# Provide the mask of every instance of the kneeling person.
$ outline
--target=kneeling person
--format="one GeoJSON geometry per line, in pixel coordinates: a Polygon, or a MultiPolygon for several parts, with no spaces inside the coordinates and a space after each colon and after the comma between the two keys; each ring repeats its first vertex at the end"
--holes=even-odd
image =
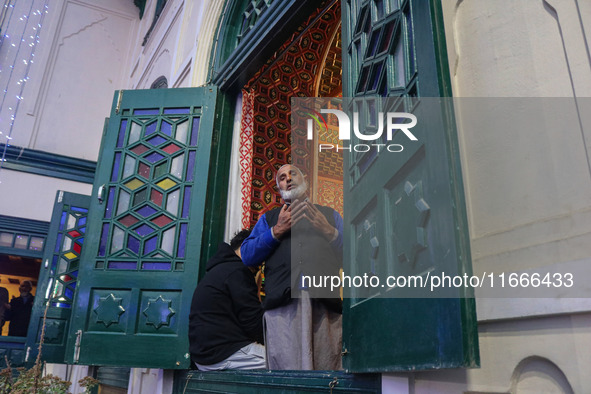
{"type": "Polygon", "coordinates": [[[240,246],[250,233],[250,230],[242,230],[231,240],[231,244],[221,243],[215,255],[207,262],[205,275],[194,292],[189,319],[189,337],[191,358],[199,370],[248,369],[257,369],[266,368],[265,351],[263,344],[263,311],[257,295],[258,291],[253,272],[243,264],[240,255],[240,246]]]}

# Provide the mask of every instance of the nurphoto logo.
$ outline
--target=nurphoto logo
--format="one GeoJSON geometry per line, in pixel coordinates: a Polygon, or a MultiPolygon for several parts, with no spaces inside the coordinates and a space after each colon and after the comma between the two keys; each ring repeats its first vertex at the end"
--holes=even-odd
{"type": "MultiPolygon", "coordinates": [[[[333,114],[338,118],[339,140],[346,141],[351,141],[351,129],[353,129],[354,136],[361,141],[383,141],[383,135],[385,130],[386,141],[392,141],[395,131],[399,130],[405,134],[411,141],[418,141],[417,137],[409,130],[417,124],[417,117],[411,113],[401,112],[379,112],[377,118],[377,128],[373,128],[370,133],[366,130],[360,131],[359,119],[360,117],[358,112],[353,112],[353,123],[345,112],[337,109],[320,109],[320,114],[316,111],[305,113],[311,118],[307,120],[307,140],[313,140],[314,122],[318,125],[320,130],[328,131],[328,126],[326,121],[322,114],[333,114]],[[405,121],[410,119],[410,123],[405,121]]],[[[404,147],[400,144],[371,143],[360,143],[346,146],[342,146],[331,144],[322,143],[318,145],[319,152],[326,150],[366,152],[374,148],[379,151],[384,149],[390,152],[402,152],[404,147]]]]}

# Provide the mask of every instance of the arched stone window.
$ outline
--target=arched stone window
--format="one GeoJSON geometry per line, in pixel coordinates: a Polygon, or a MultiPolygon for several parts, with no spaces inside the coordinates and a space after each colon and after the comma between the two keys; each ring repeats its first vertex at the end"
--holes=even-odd
{"type": "Polygon", "coordinates": [[[150,89],[163,89],[168,88],[168,84],[167,80],[165,76],[160,76],[151,84],[150,89]]]}

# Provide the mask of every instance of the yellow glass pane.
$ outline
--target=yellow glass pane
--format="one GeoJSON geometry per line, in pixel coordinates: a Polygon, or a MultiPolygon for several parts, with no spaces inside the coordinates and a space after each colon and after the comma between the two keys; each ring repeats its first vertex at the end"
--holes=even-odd
{"type": "Polygon", "coordinates": [[[165,190],[167,190],[172,187],[176,185],[176,182],[168,178],[165,179],[157,183],[158,184],[156,185],[165,190]]]}
{"type": "Polygon", "coordinates": [[[75,258],[78,257],[75,253],[71,252],[64,254],[64,258],[65,257],[70,260],[75,258]]]}
{"type": "Polygon", "coordinates": [[[134,190],[143,185],[145,183],[135,178],[134,179],[126,183],[125,186],[132,190],[134,190]]]}

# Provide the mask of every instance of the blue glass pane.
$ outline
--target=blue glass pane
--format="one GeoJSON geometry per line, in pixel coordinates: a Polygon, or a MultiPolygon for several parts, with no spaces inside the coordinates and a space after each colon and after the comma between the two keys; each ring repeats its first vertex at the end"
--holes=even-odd
{"type": "Polygon", "coordinates": [[[139,227],[135,229],[135,232],[141,236],[144,236],[150,234],[155,230],[151,228],[151,227],[145,224],[144,224],[139,227]]]}
{"type": "Polygon", "coordinates": [[[159,110],[158,108],[155,108],[151,109],[135,109],[133,113],[135,115],[157,115],[159,114],[159,110]]]}
{"type": "Polygon", "coordinates": [[[186,171],[186,177],[185,177],[187,182],[192,182],[194,177],[194,167],[195,163],[196,153],[195,151],[191,151],[189,154],[186,171]]]}
{"type": "Polygon", "coordinates": [[[59,308],[71,308],[71,305],[66,303],[61,303],[54,302],[50,303],[51,306],[59,308]]]}
{"type": "Polygon", "coordinates": [[[121,123],[117,143],[117,147],[122,147],[124,142],[126,128],[127,126],[127,121],[125,118],[121,123]]]}
{"type": "Polygon", "coordinates": [[[171,268],[171,263],[169,262],[142,262],[142,269],[147,270],[170,270],[171,268]]]}
{"type": "Polygon", "coordinates": [[[169,136],[171,136],[172,132],[172,125],[169,123],[165,121],[162,121],[160,131],[161,129],[161,132],[169,136]]]}
{"type": "MultiPolygon", "coordinates": [[[[78,222],[78,226],[85,226],[87,218],[85,217],[81,217],[78,222]]],[[[82,229],[81,231],[83,232],[82,229]]]]}
{"type": "Polygon", "coordinates": [[[53,259],[52,264],[51,270],[54,271],[55,271],[55,270],[57,266],[58,257],[59,257],[58,255],[54,255],[53,259]]]}
{"type": "Polygon", "coordinates": [[[84,238],[82,237],[80,238],[78,238],[77,241],[78,242],[81,244],[85,243],[84,242],[84,238]]]}
{"type": "Polygon", "coordinates": [[[148,254],[152,252],[156,249],[157,245],[158,237],[156,236],[153,237],[145,241],[144,248],[144,254],[148,254]]]}
{"type": "Polygon", "coordinates": [[[157,125],[157,121],[154,121],[146,126],[145,131],[145,135],[147,136],[155,132],[156,130],[157,125]]]}
{"type": "Polygon", "coordinates": [[[87,213],[89,209],[83,208],[73,206],[72,205],[71,210],[78,212],[80,212],[87,213]]]}
{"type": "Polygon", "coordinates": [[[109,193],[107,198],[107,202],[105,212],[105,218],[109,219],[112,215],[114,200],[115,187],[110,187],[109,189],[109,193]]]}
{"type": "Polygon", "coordinates": [[[139,251],[140,243],[138,239],[130,235],[128,237],[127,248],[137,254],[139,254],[139,251]]]}
{"type": "Polygon", "coordinates": [[[64,292],[64,295],[71,300],[73,297],[73,291],[69,288],[67,286],[64,292]]]}
{"type": "Polygon", "coordinates": [[[182,258],[186,257],[185,256],[186,235],[187,233],[187,225],[188,224],[184,223],[180,225],[179,244],[178,246],[177,257],[182,258]]]}
{"type": "Polygon", "coordinates": [[[98,255],[101,256],[105,256],[106,249],[109,230],[110,225],[108,224],[110,223],[104,223],[102,227],[102,231],[99,246],[99,251],[98,255]]]}
{"type": "Polygon", "coordinates": [[[190,110],[190,108],[168,108],[164,109],[164,114],[189,114],[190,110]]]}
{"type": "Polygon", "coordinates": [[[199,128],[200,122],[200,118],[196,116],[193,120],[191,137],[190,141],[190,145],[193,146],[197,146],[199,128]]]}
{"type": "Polygon", "coordinates": [[[75,278],[77,278],[78,273],[77,269],[76,271],[69,272],[71,273],[69,275],[75,278]]]}
{"type": "Polygon", "coordinates": [[[164,156],[156,152],[154,152],[144,158],[146,159],[152,163],[155,163],[159,161],[164,158],[164,156]]]}
{"type": "Polygon", "coordinates": [[[121,153],[116,153],[115,155],[112,172],[111,178],[111,182],[115,182],[118,178],[119,174],[120,161],[121,157],[121,153]]]}
{"type": "Polygon", "coordinates": [[[190,186],[186,186],[185,188],[183,200],[183,205],[181,218],[188,218],[189,216],[189,212],[191,196],[191,188],[190,186]]]}
{"type": "Polygon", "coordinates": [[[141,208],[136,210],[135,212],[136,212],[143,216],[143,217],[147,217],[152,215],[158,211],[152,207],[148,205],[146,205],[141,208]]]}
{"type": "Polygon", "coordinates": [[[63,211],[61,216],[59,230],[62,231],[63,231],[64,227],[67,217],[67,212],[63,211]]]}
{"type": "Polygon", "coordinates": [[[160,136],[156,136],[146,141],[149,143],[154,146],[157,146],[167,141],[166,139],[160,136]]]}
{"type": "Polygon", "coordinates": [[[108,263],[108,268],[111,269],[123,269],[134,270],[138,267],[136,262],[122,262],[112,261],[108,263]]]}
{"type": "Polygon", "coordinates": [[[77,282],[74,282],[69,285],[73,288],[71,289],[75,289],[77,284],[77,282]]]}
{"type": "Polygon", "coordinates": [[[84,227],[80,227],[79,230],[81,233],[85,233],[86,228],[84,227]]]}
{"type": "Polygon", "coordinates": [[[63,233],[58,233],[57,235],[57,239],[56,241],[54,253],[58,253],[61,247],[61,241],[63,233]]]}

